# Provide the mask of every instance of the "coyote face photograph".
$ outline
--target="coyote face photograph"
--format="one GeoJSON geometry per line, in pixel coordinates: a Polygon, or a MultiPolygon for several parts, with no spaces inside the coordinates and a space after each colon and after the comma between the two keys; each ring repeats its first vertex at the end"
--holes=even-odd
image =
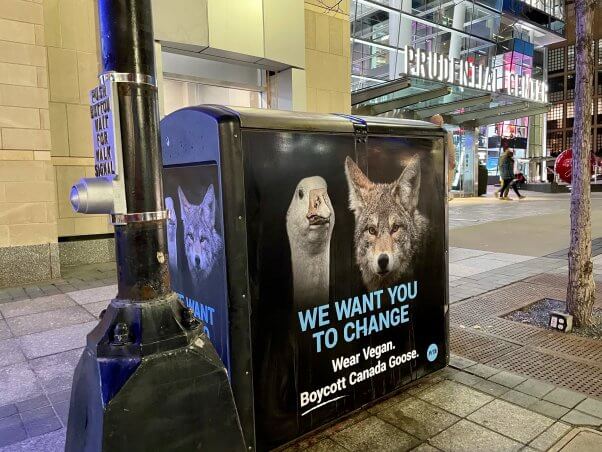
{"type": "Polygon", "coordinates": [[[417,210],[421,178],[421,166],[419,157],[415,155],[409,162],[397,180],[391,183],[374,183],[365,175],[351,158],[347,157],[345,164],[345,171],[349,189],[349,206],[355,217],[354,247],[356,263],[360,270],[364,284],[368,290],[382,289],[398,283],[402,276],[410,271],[428,226],[428,220],[417,210]]]}
{"type": "Polygon", "coordinates": [[[205,280],[211,272],[222,250],[223,240],[215,228],[216,214],[216,201],[214,188],[211,183],[206,191],[203,201],[197,205],[189,202],[181,188],[178,186],[178,194],[180,201],[183,230],[184,248],[186,259],[193,281],[205,280]]]}

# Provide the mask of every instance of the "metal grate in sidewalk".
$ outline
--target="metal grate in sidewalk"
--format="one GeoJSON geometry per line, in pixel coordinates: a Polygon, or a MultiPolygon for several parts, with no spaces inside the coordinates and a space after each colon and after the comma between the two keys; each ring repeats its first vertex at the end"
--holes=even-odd
{"type": "Polygon", "coordinates": [[[567,359],[527,347],[523,347],[511,353],[493,359],[488,364],[508,371],[517,373],[566,387],[573,390],[598,397],[602,397],[602,370],[598,367],[567,359]]]}

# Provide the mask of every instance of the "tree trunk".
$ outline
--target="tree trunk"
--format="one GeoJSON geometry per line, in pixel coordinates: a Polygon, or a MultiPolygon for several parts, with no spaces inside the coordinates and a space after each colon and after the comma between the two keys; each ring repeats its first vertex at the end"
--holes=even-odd
{"type": "Polygon", "coordinates": [[[569,267],[569,278],[567,290],[567,309],[574,317],[574,324],[579,327],[593,324],[592,313],[595,298],[595,286],[591,250],[591,211],[590,162],[592,145],[591,122],[592,88],[593,69],[594,65],[592,47],[593,36],[592,32],[593,14],[597,0],[575,0],[576,38],[575,116],[573,129],[571,211],[571,233],[568,259],[569,267]]]}

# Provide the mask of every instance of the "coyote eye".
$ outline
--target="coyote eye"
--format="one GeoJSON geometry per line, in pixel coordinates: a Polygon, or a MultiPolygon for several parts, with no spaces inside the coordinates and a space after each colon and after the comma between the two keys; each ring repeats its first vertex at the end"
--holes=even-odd
{"type": "Polygon", "coordinates": [[[396,233],[399,229],[399,225],[395,224],[391,229],[391,234],[392,234],[396,233]]]}
{"type": "Polygon", "coordinates": [[[373,227],[369,227],[368,230],[369,234],[372,235],[376,235],[377,232],[375,228],[373,227]]]}
{"type": "Polygon", "coordinates": [[[193,242],[194,238],[192,233],[187,233],[186,235],[187,239],[192,240],[193,242]]]}
{"type": "Polygon", "coordinates": [[[207,240],[206,237],[201,236],[199,240],[201,244],[202,243],[205,242],[207,240]]]}
{"type": "Polygon", "coordinates": [[[298,193],[299,199],[303,199],[304,195],[304,193],[302,189],[299,189],[298,193]]]}

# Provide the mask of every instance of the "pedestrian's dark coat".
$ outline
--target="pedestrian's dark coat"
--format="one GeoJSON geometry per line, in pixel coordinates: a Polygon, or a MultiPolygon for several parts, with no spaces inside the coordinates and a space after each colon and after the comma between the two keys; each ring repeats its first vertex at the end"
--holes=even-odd
{"type": "Polygon", "coordinates": [[[508,152],[504,152],[504,153],[500,158],[499,163],[500,177],[503,179],[513,179],[515,175],[514,174],[514,159],[508,152]]]}

